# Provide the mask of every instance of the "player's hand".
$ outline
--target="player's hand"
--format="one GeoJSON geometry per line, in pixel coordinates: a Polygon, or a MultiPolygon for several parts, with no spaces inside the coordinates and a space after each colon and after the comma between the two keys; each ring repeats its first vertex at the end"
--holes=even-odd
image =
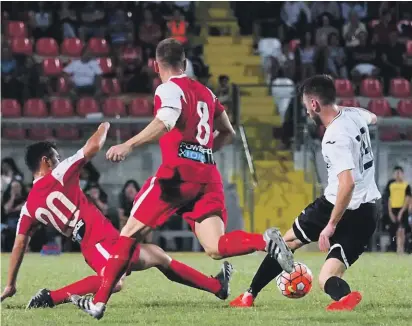
{"type": "Polygon", "coordinates": [[[107,151],[106,156],[107,159],[113,162],[122,162],[131,151],[131,146],[125,143],[117,145],[113,146],[107,151]]]}
{"type": "Polygon", "coordinates": [[[17,291],[16,287],[14,286],[6,286],[2,294],[1,295],[1,302],[5,299],[9,297],[10,297],[14,296],[17,291]]]}
{"type": "Polygon", "coordinates": [[[331,224],[328,224],[323,230],[320,235],[319,238],[319,242],[318,240],[320,250],[324,252],[326,252],[329,250],[330,246],[330,239],[333,235],[335,231],[336,227],[331,224]]]}

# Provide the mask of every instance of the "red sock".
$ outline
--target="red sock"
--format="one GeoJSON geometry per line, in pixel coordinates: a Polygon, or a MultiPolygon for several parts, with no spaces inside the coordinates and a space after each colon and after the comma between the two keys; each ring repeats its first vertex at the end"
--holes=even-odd
{"type": "Polygon", "coordinates": [[[92,276],[89,276],[83,279],[57,290],[51,291],[50,294],[54,304],[57,305],[64,302],[73,294],[81,295],[92,294],[96,293],[100,286],[101,282],[101,277],[96,275],[92,276]]]}
{"type": "Polygon", "coordinates": [[[213,277],[209,277],[194,269],[176,260],[172,260],[167,270],[162,271],[165,276],[170,280],[187,286],[203,290],[215,294],[221,289],[221,285],[219,281],[213,277]]]}
{"type": "Polygon", "coordinates": [[[222,257],[229,257],[243,255],[251,253],[257,251],[265,251],[266,243],[263,238],[262,234],[249,233],[242,231],[238,230],[227,233],[219,238],[218,248],[219,252],[222,257]]]}
{"type": "Polygon", "coordinates": [[[113,251],[109,259],[105,268],[100,287],[97,292],[93,299],[93,303],[99,303],[97,302],[107,303],[113,289],[117,282],[125,271],[127,267],[132,254],[135,247],[136,240],[128,237],[120,236],[119,239],[113,249],[113,251]]]}

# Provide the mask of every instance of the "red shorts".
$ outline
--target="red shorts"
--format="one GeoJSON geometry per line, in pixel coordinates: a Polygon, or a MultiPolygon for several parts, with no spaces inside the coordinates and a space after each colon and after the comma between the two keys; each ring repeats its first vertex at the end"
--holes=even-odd
{"type": "MultiPolygon", "coordinates": [[[[120,234],[112,225],[108,220],[108,223],[105,223],[98,227],[93,227],[90,232],[93,234],[89,237],[90,241],[84,242],[81,243],[81,250],[87,264],[100,276],[104,267],[105,267],[110,256],[113,252],[113,249],[117,242],[119,238],[120,234]],[[100,238],[98,242],[91,240],[100,238]],[[102,240],[101,238],[101,234],[104,234],[104,238],[102,240]],[[96,237],[92,235],[96,233],[96,237]],[[97,235],[100,235],[98,238],[97,235]]],[[[129,263],[126,273],[128,275],[130,274],[132,266],[138,263],[139,259],[140,251],[140,245],[137,245],[135,250],[129,263]]]]}
{"type": "Polygon", "coordinates": [[[153,229],[164,224],[171,216],[177,212],[182,215],[183,219],[189,224],[194,232],[195,222],[201,220],[211,214],[216,214],[220,216],[226,227],[227,216],[225,208],[225,201],[222,183],[215,183],[203,184],[183,181],[177,182],[172,182],[169,180],[160,180],[156,177],[152,177],[147,180],[139,192],[136,197],[130,214],[139,221],[153,229]]]}

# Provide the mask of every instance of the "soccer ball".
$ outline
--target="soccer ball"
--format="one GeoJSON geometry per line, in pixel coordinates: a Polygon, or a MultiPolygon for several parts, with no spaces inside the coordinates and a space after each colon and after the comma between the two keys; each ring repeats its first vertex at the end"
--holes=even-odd
{"type": "Polygon", "coordinates": [[[313,278],[312,273],[309,268],[305,265],[299,262],[295,262],[293,271],[290,273],[283,271],[276,279],[277,286],[281,293],[286,297],[295,299],[304,297],[305,295],[309,293],[312,287],[312,282],[313,278]]]}

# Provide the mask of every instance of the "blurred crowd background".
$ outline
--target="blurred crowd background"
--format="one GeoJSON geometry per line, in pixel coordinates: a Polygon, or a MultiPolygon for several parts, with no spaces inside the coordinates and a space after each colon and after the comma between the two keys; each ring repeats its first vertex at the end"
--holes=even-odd
{"type": "MultiPolygon", "coordinates": [[[[2,162],[2,250],[11,250],[20,210],[31,187],[31,177],[23,165],[23,148],[31,141],[53,139],[69,153],[90,134],[86,120],[92,125],[103,119],[119,119],[109,136],[111,142],[120,142],[143,128],[152,115],[153,92],[161,82],[153,70],[156,44],[165,37],[174,37],[185,45],[187,58],[186,74],[211,88],[226,107],[233,123],[239,132],[239,140],[223,153],[219,165],[225,179],[233,219],[244,221],[237,225],[256,230],[267,224],[286,225],[294,218],[294,207],[305,206],[325,182],[317,156],[324,128],[315,128],[306,124],[305,115],[296,91],[302,80],[315,74],[328,74],[335,78],[340,103],[344,105],[361,105],[386,119],[374,137],[380,159],[379,184],[383,191],[395,165],[402,165],[402,179],[396,178],[396,182],[404,184],[411,180],[412,103],[411,96],[412,62],[412,5],[408,2],[365,2],[361,1],[341,2],[293,2],[289,1],[229,2],[152,1],[112,2],[21,1],[1,3],[1,34],[2,162]],[[262,181],[255,188],[259,174],[262,181]],[[309,158],[313,166],[305,165],[309,158]],[[262,214],[275,216],[261,218],[262,214]],[[277,203],[263,205],[269,201],[277,203]]],[[[111,169],[101,161],[87,164],[82,173],[80,186],[101,211],[119,228],[124,225],[141,182],[156,169],[159,155],[151,146],[144,155],[136,156],[129,166],[111,169]]],[[[388,200],[384,200],[378,243],[385,250],[397,250],[400,225],[387,206],[388,200]]],[[[47,241],[56,241],[56,234],[42,227],[32,240],[31,250],[40,250],[47,241]]],[[[191,250],[193,246],[176,233],[172,241],[166,236],[160,240],[166,249],[191,250]]],[[[179,218],[174,217],[164,230],[185,230],[179,218]]],[[[404,249],[410,250],[410,220],[404,227],[404,249]]],[[[67,251],[75,249],[70,242],[58,239],[58,247],[67,251]]],[[[410,193],[405,186],[406,213],[411,212],[410,193]]],[[[391,196],[389,189],[385,194],[386,199],[391,196]]]]}

